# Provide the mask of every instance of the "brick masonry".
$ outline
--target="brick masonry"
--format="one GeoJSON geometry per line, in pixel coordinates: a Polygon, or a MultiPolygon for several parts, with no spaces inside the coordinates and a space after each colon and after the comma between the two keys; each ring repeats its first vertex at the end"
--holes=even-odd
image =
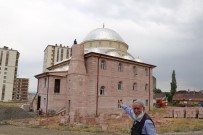
{"type": "Polygon", "coordinates": [[[125,104],[131,105],[133,102],[133,100],[143,100],[146,104],[146,110],[153,109],[153,71],[152,71],[155,66],[147,64],[134,61],[106,55],[95,53],[84,54],[84,49],[82,45],[72,45],[72,55],[71,60],[69,60],[69,72],[50,72],[41,74],[37,76],[39,82],[38,85],[38,96],[42,97],[38,103],[43,112],[47,113],[47,110],[53,110],[58,112],[65,108],[66,114],[65,119],[71,122],[81,121],[85,121],[84,117],[93,116],[97,116],[103,113],[108,113],[110,114],[121,111],[118,105],[118,100],[122,100],[125,104]],[[60,93],[54,93],[55,79],[60,79],[60,93]],[[106,69],[100,69],[100,64],[103,59],[106,63],[106,69]],[[137,75],[133,75],[133,66],[137,66],[137,75]],[[121,72],[118,71],[118,64],[122,62],[122,67],[123,67],[121,72]],[[104,85],[104,94],[100,96],[100,88],[104,85]],[[120,80],[122,82],[122,86],[121,90],[118,90],[118,83],[120,80]],[[48,86],[44,88],[45,78],[48,78],[48,86]],[[137,89],[133,91],[133,83],[137,83],[137,89]],[[145,73],[147,69],[148,74],[145,73]],[[148,84],[146,89],[146,84],[148,84]]]}
{"type": "Polygon", "coordinates": [[[165,113],[164,117],[169,118],[203,118],[203,107],[169,107],[168,109],[167,107],[166,114],[165,113]]]}

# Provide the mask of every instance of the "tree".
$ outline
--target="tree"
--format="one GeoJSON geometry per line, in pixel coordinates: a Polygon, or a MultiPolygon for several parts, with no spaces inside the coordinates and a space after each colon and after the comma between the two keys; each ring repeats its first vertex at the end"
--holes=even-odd
{"type": "Polygon", "coordinates": [[[172,96],[170,92],[163,92],[165,93],[167,98],[168,98],[168,102],[171,102],[172,100],[172,96]]]}
{"type": "Polygon", "coordinates": [[[161,89],[156,88],[152,91],[155,93],[162,93],[161,89]]]}
{"type": "Polygon", "coordinates": [[[170,93],[171,91],[171,95],[173,98],[173,96],[176,92],[177,86],[175,74],[175,70],[173,70],[172,75],[171,89],[170,93]]]}

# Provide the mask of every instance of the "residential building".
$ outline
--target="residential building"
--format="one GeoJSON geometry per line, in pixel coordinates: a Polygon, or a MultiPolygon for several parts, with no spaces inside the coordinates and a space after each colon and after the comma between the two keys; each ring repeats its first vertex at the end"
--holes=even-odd
{"type": "Polygon", "coordinates": [[[24,100],[28,100],[28,95],[29,83],[29,79],[27,78],[16,78],[15,87],[15,88],[13,92],[13,100],[22,100],[20,101],[24,100]]]}
{"type": "Polygon", "coordinates": [[[44,72],[48,71],[46,69],[51,66],[52,66],[58,62],[65,60],[69,58],[71,54],[71,50],[68,46],[66,47],[61,45],[63,44],[57,45],[57,44],[55,45],[48,45],[44,51],[44,55],[43,68],[43,72],[44,72]]]}
{"type": "Polygon", "coordinates": [[[181,90],[180,90],[176,92],[173,97],[173,101],[178,103],[178,105],[183,106],[192,106],[196,105],[201,104],[203,105],[203,92],[199,91],[182,90],[181,90]]]}
{"type": "Polygon", "coordinates": [[[37,93],[28,93],[28,100],[32,101],[34,98],[36,94],[37,93]]]}
{"type": "Polygon", "coordinates": [[[81,118],[85,118],[87,116],[97,116],[103,113],[108,113],[123,112],[118,103],[122,100],[126,104],[130,105],[135,101],[139,99],[145,102],[147,112],[153,108],[153,70],[156,66],[142,62],[140,59],[136,59],[127,51],[129,46],[124,41],[117,32],[111,29],[103,28],[97,28],[88,34],[82,43],[72,45],[72,54],[70,59],[57,63],[52,66],[47,68],[46,72],[44,72],[35,76],[38,80],[37,101],[37,109],[41,109],[45,114],[52,110],[56,112],[61,112],[61,110],[65,110],[67,116],[71,122],[74,122],[81,118]]]}
{"type": "Polygon", "coordinates": [[[14,89],[14,87],[16,79],[17,72],[18,66],[18,62],[20,53],[16,50],[10,49],[8,47],[4,46],[3,48],[0,48],[0,101],[8,101],[12,100],[12,96],[14,89]]]}

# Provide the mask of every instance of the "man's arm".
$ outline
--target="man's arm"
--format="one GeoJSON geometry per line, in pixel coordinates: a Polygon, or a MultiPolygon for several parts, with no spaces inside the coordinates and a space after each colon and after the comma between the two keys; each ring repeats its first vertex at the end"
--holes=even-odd
{"type": "Polygon", "coordinates": [[[135,116],[134,112],[132,108],[126,105],[121,103],[120,106],[128,113],[132,120],[135,120],[135,116]]]}

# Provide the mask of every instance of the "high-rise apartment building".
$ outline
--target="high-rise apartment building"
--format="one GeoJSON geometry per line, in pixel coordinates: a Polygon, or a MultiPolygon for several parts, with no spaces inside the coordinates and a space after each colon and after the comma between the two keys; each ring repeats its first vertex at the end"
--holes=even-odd
{"type": "Polygon", "coordinates": [[[48,67],[52,66],[58,62],[65,60],[67,60],[71,55],[71,47],[70,49],[68,45],[67,47],[65,46],[60,45],[62,44],[58,45],[57,44],[55,45],[48,45],[44,51],[44,55],[43,68],[43,72],[46,72],[48,67]]]}
{"type": "Polygon", "coordinates": [[[12,100],[12,95],[15,88],[14,86],[15,84],[17,74],[18,62],[19,57],[20,53],[16,50],[10,49],[8,47],[4,46],[3,48],[0,48],[0,101],[7,101],[12,100]]]}
{"type": "Polygon", "coordinates": [[[17,78],[15,82],[15,88],[13,92],[13,100],[28,100],[28,93],[29,83],[29,79],[27,78],[17,78]]]}

